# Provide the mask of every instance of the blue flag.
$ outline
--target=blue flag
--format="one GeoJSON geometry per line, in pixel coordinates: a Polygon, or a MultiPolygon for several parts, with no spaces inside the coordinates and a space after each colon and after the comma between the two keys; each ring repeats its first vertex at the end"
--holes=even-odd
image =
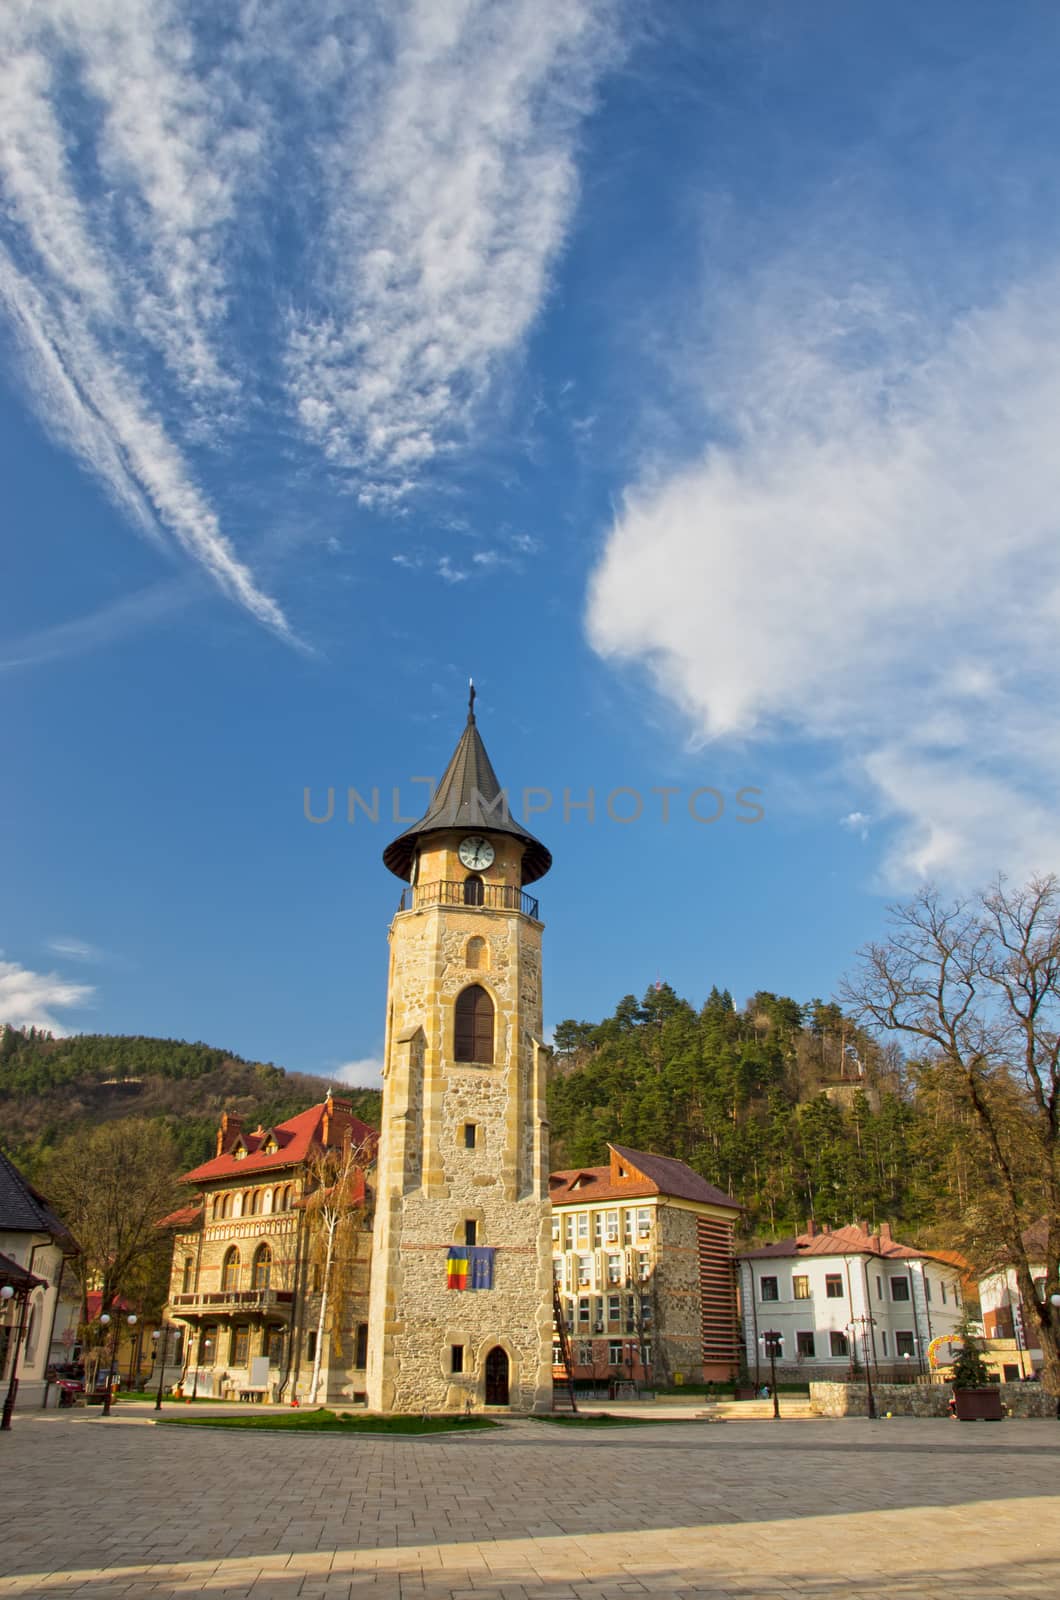
{"type": "Polygon", "coordinates": [[[494,1247],[474,1246],[469,1249],[470,1260],[468,1282],[468,1290],[491,1290],[494,1286],[494,1247]]]}

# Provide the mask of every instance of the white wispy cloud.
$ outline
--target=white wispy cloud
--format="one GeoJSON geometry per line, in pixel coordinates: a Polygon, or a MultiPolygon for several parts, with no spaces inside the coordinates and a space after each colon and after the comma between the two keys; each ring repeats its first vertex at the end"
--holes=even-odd
{"type": "Polygon", "coordinates": [[[575,137],[597,75],[614,47],[603,21],[610,8],[585,0],[467,0],[453,7],[430,0],[407,0],[377,11],[383,47],[353,75],[343,123],[321,155],[330,204],[315,288],[323,309],[308,308],[291,324],[287,356],[291,398],[303,427],[333,462],[365,472],[364,492],[379,499],[404,493],[422,467],[464,434],[502,359],[518,348],[544,302],[550,266],[564,239],[576,194],[575,137]]]}
{"type": "Polygon", "coordinates": [[[705,363],[716,408],[708,426],[717,438],[691,466],[647,472],[626,496],[592,581],[588,633],[603,656],[646,664],[663,693],[681,708],[699,739],[808,737],[833,741],[852,778],[874,786],[876,816],[891,823],[882,874],[892,886],[932,877],[968,882],[1003,868],[1018,872],[1057,866],[1055,795],[1060,784],[1060,740],[1055,721],[1057,623],[1060,618],[1060,272],[1047,266],[971,310],[935,319],[892,285],[852,280],[841,294],[832,284],[758,275],[748,294],[741,336],[705,363]]]}
{"type": "MultiPolygon", "coordinates": [[[[26,389],[47,430],[83,463],[134,526],[168,550],[183,552],[259,622],[289,638],[288,619],[233,542],[215,464],[251,428],[284,436],[272,470],[301,472],[290,427],[348,473],[361,506],[399,517],[432,459],[468,441],[493,379],[522,345],[543,304],[575,205],[577,140],[598,76],[617,57],[617,0],[361,0],[310,0],[295,13],[281,0],[243,0],[220,27],[210,7],[188,0],[41,0],[0,8],[0,297],[26,389]]],[[[436,574],[450,582],[458,567],[444,560],[436,574]]]]}
{"type": "Polygon", "coordinates": [[[332,1069],[330,1075],[334,1082],[356,1087],[379,1088],[382,1083],[383,1062],[381,1057],[370,1056],[345,1062],[332,1069]]]}
{"type": "Polygon", "coordinates": [[[209,336],[223,309],[220,227],[231,219],[236,191],[255,146],[253,134],[221,132],[226,119],[212,110],[225,96],[197,78],[187,35],[167,5],[107,0],[88,8],[65,0],[44,0],[39,6],[9,6],[0,16],[0,179],[6,203],[8,246],[0,250],[0,300],[14,332],[28,392],[46,427],[94,472],[120,508],[145,532],[162,528],[256,619],[283,635],[289,631],[282,609],[261,589],[222,531],[219,518],[159,408],[147,401],[148,350],[160,356],[175,384],[194,395],[230,388],[210,349],[209,336]],[[72,80],[99,117],[87,130],[59,116],[72,80]],[[79,143],[90,145],[95,165],[79,150],[79,143]]]}
{"type": "Polygon", "coordinates": [[[55,1015],[56,1011],[81,1007],[90,1003],[95,993],[93,986],[66,980],[56,973],[38,973],[17,963],[0,960],[0,1022],[19,1028],[40,1027],[58,1036],[69,1031],[55,1015]]]}
{"type": "Polygon", "coordinates": [[[84,616],[36,630],[0,645],[0,671],[9,671],[78,654],[121,639],[171,615],[187,604],[197,590],[200,579],[181,577],[168,579],[121,597],[84,616]]]}
{"type": "Polygon", "coordinates": [[[84,941],[71,938],[57,938],[48,941],[48,947],[53,953],[77,960],[88,962],[97,962],[103,958],[103,952],[96,947],[84,941]]]}

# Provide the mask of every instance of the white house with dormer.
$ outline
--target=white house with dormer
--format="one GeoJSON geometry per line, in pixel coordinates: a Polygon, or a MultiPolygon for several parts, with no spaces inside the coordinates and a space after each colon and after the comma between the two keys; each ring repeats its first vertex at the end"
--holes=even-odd
{"type": "Polygon", "coordinates": [[[740,1252],[737,1258],[744,1345],[749,1372],[760,1382],[769,1382],[768,1334],[778,1335],[777,1374],[786,1381],[839,1379],[869,1368],[882,1379],[927,1373],[930,1342],[956,1329],[964,1312],[959,1267],[894,1239],[888,1223],[872,1233],[864,1223],[826,1231],[811,1221],[803,1234],[740,1252]]]}

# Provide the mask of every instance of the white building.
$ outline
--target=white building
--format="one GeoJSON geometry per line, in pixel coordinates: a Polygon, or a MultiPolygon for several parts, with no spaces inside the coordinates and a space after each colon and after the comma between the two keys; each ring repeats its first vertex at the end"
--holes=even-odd
{"type": "Polygon", "coordinates": [[[13,1289],[12,1297],[0,1302],[0,1381],[3,1396],[7,1395],[17,1352],[17,1407],[24,1410],[44,1403],[47,1368],[51,1362],[68,1360],[80,1306],[70,1260],[79,1250],[68,1231],[12,1163],[0,1151],[0,1285],[13,1289]]]}
{"type": "MultiPolygon", "coordinates": [[[[1015,1267],[999,1266],[998,1270],[980,1279],[979,1288],[983,1328],[988,1341],[987,1358],[1006,1381],[1014,1381],[1040,1371],[1043,1357],[1033,1319],[1026,1316],[1018,1289],[1015,1267]]],[[[1044,1217],[1023,1233],[1023,1243],[1031,1259],[1031,1274],[1039,1301],[1044,1299],[1050,1274],[1046,1260],[1047,1238],[1047,1221],[1044,1217]]]]}
{"type": "Polygon", "coordinates": [[[959,1268],[893,1239],[889,1225],[883,1223],[875,1234],[861,1223],[829,1231],[810,1223],[807,1232],[772,1244],[743,1251],[738,1257],[742,1323],[748,1369],[760,1382],[768,1381],[769,1364],[766,1333],[779,1334],[778,1375],[789,1381],[843,1377],[868,1365],[880,1378],[927,1372],[927,1353],[931,1340],[954,1330],[963,1315],[959,1268]]]}

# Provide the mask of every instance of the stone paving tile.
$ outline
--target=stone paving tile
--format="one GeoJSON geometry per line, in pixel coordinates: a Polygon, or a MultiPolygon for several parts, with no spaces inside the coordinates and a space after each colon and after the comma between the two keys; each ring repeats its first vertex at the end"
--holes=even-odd
{"type": "Polygon", "coordinates": [[[1052,1422],[1019,1422],[990,1431],[937,1421],[791,1423],[781,1428],[659,1427],[602,1437],[517,1423],[496,1434],[424,1440],[256,1437],[251,1456],[241,1436],[41,1419],[22,1417],[4,1439],[0,1600],[185,1600],[194,1594],[238,1600],[624,1600],[663,1595],[679,1600],[982,1600],[1027,1600],[1060,1591],[1060,1429],[1052,1422]],[[63,1507],[63,1521],[39,1515],[41,1504],[63,1507]]]}

